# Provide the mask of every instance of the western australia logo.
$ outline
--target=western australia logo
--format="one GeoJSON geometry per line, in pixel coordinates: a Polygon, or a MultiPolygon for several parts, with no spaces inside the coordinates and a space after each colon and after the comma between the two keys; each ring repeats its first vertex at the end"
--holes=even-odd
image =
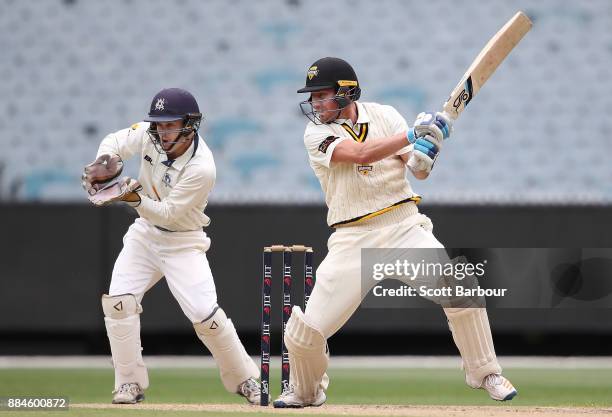
{"type": "Polygon", "coordinates": [[[361,165],[357,167],[358,172],[363,175],[368,175],[373,170],[373,166],[371,165],[361,165]]]}
{"type": "Polygon", "coordinates": [[[311,67],[310,67],[307,73],[307,76],[309,80],[311,80],[318,75],[318,68],[317,66],[313,66],[311,67]]]}

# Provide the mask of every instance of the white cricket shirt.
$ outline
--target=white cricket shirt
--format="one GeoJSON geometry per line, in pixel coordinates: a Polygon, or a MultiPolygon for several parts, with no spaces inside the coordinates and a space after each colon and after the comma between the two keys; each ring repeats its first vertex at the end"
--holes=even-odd
{"type": "Polygon", "coordinates": [[[371,138],[379,139],[407,132],[408,126],[404,118],[391,106],[374,103],[357,103],[358,117],[354,127],[350,120],[337,120],[333,123],[320,125],[309,122],[304,133],[304,142],[309,155],[310,164],[321,184],[328,209],[327,223],[331,226],[356,222],[380,214],[392,207],[410,201],[418,202],[420,197],[414,194],[406,176],[408,169],[399,155],[412,151],[412,145],[408,145],[394,155],[370,164],[361,164],[331,161],[332,154],[336,146],[344,140],[366,141],[371,138]]]}
{"type": "Polygon", "coordinates": [[[139,122],[130,127],[108,135],[101,142],[97,155],[110,154],[118,155],[122,160],[126,160],[137,154],[141,159],[138,180],[144,189],[140,193],[142,202],[135,208],[139,215],[153,225],[172,231],[191,231],[200,229],[210,223],[209,217],[204,214],[208,197],[215,183],[216,169],[212,153],[201,137],[196,136],[187,151],[175,160],[169,161],[166,154],[158,153],[151,142],[146,131],[150,124],[146,122],[139,122]]]}

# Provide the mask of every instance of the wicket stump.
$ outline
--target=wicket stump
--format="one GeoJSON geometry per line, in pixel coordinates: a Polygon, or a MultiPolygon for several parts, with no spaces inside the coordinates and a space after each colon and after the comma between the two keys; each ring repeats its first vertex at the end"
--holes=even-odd
{"type": "Polygon", "coordinates": [[[269,402],[269,379],[270,357],[272,277],[272,253],[277,252],[283,252],[282,288],[283,298],[282,315],[281,358],[281,393],[289,387],[290,366],[288,353],[284,341],[285,328],[291,314],[292,272],[292,252],[304,252],[304,310],[309,299],[314,286],[313,265],[313,248],[300,245],[285,246],[281,245],[274,245],[264,248],[263,253],[262,313],[261,318],[261,395],[260,406],[267,406],[269,402]]]}

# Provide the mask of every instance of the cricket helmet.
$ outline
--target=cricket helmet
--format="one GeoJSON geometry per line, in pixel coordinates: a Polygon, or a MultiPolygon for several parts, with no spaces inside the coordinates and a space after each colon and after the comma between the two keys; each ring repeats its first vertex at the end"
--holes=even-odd
{"type": "Polygon", "coordinates": [[[155,95],[151,102],[150,109],[147,116],[143,121],[150,122],[150,126],[147,131],[157,151],[164,154],[157,128],[157,123],[183,120],[183,127],[176,130],[179,134],[175,143],[180,142],[181,137],[186,137],[193,132],[197,133],[202,119],[202,115],[196,100],[192,94],[184,89],[176,88],[168,88],[162,90],[155,95]]]}
{"type": "MultiPolygon", "coordinates": [[[[350,64],[343,59],[332,57],[326,57],[318,60],[311,65],[307,72],[305,86],[297,91],[299,93],[310,93],[332,88],[335,92],[334,100],[337,102],[339,110],[341,110],[360,98],[361,91],[356,73],[350,64]]],[[[310,104],[311,98],[299,104],[303,113],[311,120],[317,124],[318,117],[310,104]]]]}

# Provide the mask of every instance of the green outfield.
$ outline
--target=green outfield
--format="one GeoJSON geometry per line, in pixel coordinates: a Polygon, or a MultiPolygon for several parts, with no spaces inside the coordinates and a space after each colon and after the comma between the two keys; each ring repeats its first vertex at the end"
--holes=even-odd
{"type": "MultiPolygon", "coordinates": [[[[24,417],[63,416],[165,416],[217,415],[230,416],[266,415],[257,406],[250,409],[233,407],[229,404],[242,404],[239,398],[224,391],[216,371],[212,369],[154,369],[150,371],[151,386],[147,391],[146,405],[163,404],[165,409],[134,409],[130,406],[101,409],[82,408],[84,403],[110,403],[113,377],[111,370],[87,369],[0,369],[0,397],[15,396],[44,397],[67,396],[72,406],[69,412],[23,411],[13,415],[24,417]],[[214,410],[181,408],[180,404],[228,404],[227,413],[222,407],[214,410]]],[[[470,389],[463,383],[461,371],[453,369],[401,369],[381,370],[359,369],[339,369],[330,371],[331,384],[328,393],[329,414],[362,415],[373,409],[372,415],[386,415],[387,410],[365,406],[371,405],[482,406],[507,407],[490,400],[484,391],[470,389]],[[348,407],[342,414],[342,407],[333,407],[334,404],[365,405],[358,414],[348,407]]],[[[519,395],[509,404],[513,407],[524,407],[525,415],[537,407],[592,407],[594,411],[612,408],[612,369],[555,370],[551,369],[507,369],[504,374],[518,387],[519,395]]],[[[273,380],[273,394],[278,394],[278,381],[273,380]]],[[[325,414],[325,406],[315,411],[325,414]]],[[[440,413],[427,415],[445,415],[442,407],[440,413]]],[[[409,410],[404,414],[394,414],[388,410],[393,415],[410,415],[409,410]]],[[[423,413],[417,408],[414,412],[423,413]]],[[[10,413],[0,412],[4,416],[10,413]]]]}

